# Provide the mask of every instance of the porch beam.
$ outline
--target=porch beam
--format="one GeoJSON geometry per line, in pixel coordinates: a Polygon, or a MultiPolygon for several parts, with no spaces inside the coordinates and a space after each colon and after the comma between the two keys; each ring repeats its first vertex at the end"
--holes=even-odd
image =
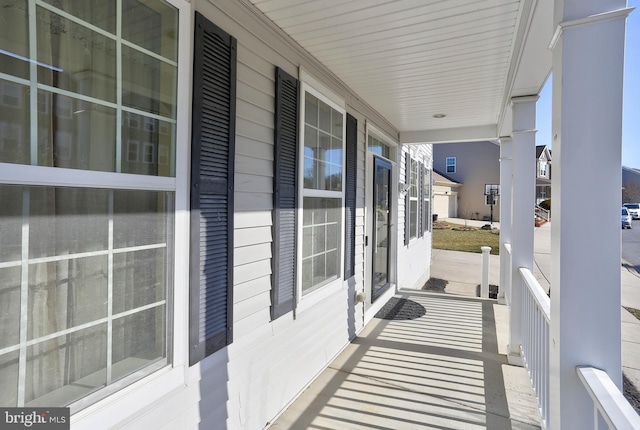
{"type": "Polygon", "coordinates": [[[511,272],[510,261],[504,248],[504,244],[511,243],[511,210],[513,173],[512,166],[512,137],[500,137],[500,147],[500,204],[500,276],[498,300],[502,304],[508,304],[511,299],[511,272]]]}
{"type": "Polygon", "coordinates": [[[553,153],[551,261],[550,386],[550,428],[575,429],[594,429],[593,415],[585,412],[592,408],[591,399],[576,374],[576,367],[584,365],[604,370],[620,390],[622,386],[621,367],[621,237],[620,233],[622,104],[625,26],[630,10],[626,9],[626,0],[595,0],[586,2],[573,0],[555,0],[555,18],[556,30],[550,47],[553,51],[553,153]]]}
{"type": "Polygon", "coordinates": [[[533,271],[534,229],[534,214],[536,170],[535,156],[536,152],[536,144],[535,139],[536,103],[539,97],[535,96],[514,97],[511,101],[513,115],[512,168],[513,177],[511,195],[511,225],[512,251],[510,313],[509,362],[516,365],[522,365],[521,349],[523,328],[522,319],[522,307],[525,285],[524,281],[520,275],[519,268],[525,268],[533,271]]]}
{"type": "Polygon", "coordinates": [[[488,125],[476,126],[456,128],[452,128],[425,130],[405,131],[400,133],[400,144],[444,143],[471,142],[491,140],[496,140],[498,137],[496,124],[490,124],[488,125]]]}

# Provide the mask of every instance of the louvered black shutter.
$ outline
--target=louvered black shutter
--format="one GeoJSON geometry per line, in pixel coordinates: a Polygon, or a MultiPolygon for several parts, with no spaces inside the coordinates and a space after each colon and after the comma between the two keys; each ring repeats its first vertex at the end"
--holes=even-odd
{"type": "Polygon", "coordinates": [[[418,230],[419,232],[419,237],[423,237],[425,228],[424,219],[424,166],[421,162],[419,165],[418,178],[418,200],[416,203],[416,207],[418,212],[417,217],[417,222],[419,222],[418,230]]]}
{"type": "Polygon", "coordinates": [[[348,279],[355,274],[355,228],[356,208],[357,164],[357,119],[349,114],[346,115],[346,149],[345,182],[346,186],[345,193],[345,259],[344,280],[348,279]]]}
{"type": "Polygon", "coordinates": [[[404,245],[408,245],[410,240],[410,195],[411,173],[411,159],[408,151],[405,155],[405,182],[406,186],[405,197],[405,230],[404,245]]]}
{"type": "Polygon", "coordinates": [[[274,206],[272,264],[272,295],[271,318],[275,319],[294,309],[296,300],[296,261],[297,239],[296,214],[297,205],[297,184],[298,110],[298,81],[277,67],[276,72],[275,127],[274,169],[274,206]]]}
{"type": "Polygon", "coordinates": [[[233,194],[235,135],[236,75],[236,40],[196,12],[193,90],[193,131],[191,159],[191,237],[190,272],[190,365],[194,364],[232,342],[233,274],[233,194]]]}

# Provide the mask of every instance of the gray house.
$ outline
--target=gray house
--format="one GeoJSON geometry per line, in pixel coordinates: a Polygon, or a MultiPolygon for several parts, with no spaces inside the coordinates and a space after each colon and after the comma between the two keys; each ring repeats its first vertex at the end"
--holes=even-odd
{"type": "MultiPolygon", "coordinates": [[[[500,185],[500,146],[496,143],[488,141],[482,142],[470,142],[441,144],[433,146],[434,159],[433,164],[434,171],[443,174],[449,179],[462,184],[462,186],[457,187],[457,212],[456,216],[468,219],[489,220],[491,215],[491,205],[493,201],[493,221],[499,221],[500,197],[485,195],[485,185],[500,185]]],[[[444,197],[434,198],[434,205],[439,208],[444,208],[443,204],[439,204],[438,200],[449,199],[448,194],[444,197]]],[[[445,214],[438,214],[442,217],[445,214]]]]}
{"type": "Polygon", "coordinates": [[[640,202],[640,169],[622,166],[622,187],[623,203],[635,203],[640,202]]]}

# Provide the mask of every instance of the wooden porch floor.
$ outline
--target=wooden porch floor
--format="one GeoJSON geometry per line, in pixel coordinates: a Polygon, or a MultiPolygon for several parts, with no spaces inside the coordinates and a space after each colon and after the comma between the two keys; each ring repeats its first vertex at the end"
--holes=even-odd
{"type": "Polygon", "coordinates": [[[413,320],[389,320],[374,318],[357,337],[295,402],[271,425],[270,429],[423,429],[539,429],[539,417],[526,369],[507,364],[506,347],[508,336],[508,309],[494,301],[419,291],[402,291],[397,296],[417,303],[425,308],[426,314],[413,320]]]}

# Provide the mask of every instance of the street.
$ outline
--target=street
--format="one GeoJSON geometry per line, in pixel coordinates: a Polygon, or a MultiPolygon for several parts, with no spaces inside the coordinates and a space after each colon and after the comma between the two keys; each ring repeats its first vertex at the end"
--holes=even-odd
{"type": "Polygon", "coordinates": [[[626,229],[622,230],[622,258],[632,265],[635,266],[637,271],[640,272],[640,220],[633,220],[633,229],[626,229]]]}

